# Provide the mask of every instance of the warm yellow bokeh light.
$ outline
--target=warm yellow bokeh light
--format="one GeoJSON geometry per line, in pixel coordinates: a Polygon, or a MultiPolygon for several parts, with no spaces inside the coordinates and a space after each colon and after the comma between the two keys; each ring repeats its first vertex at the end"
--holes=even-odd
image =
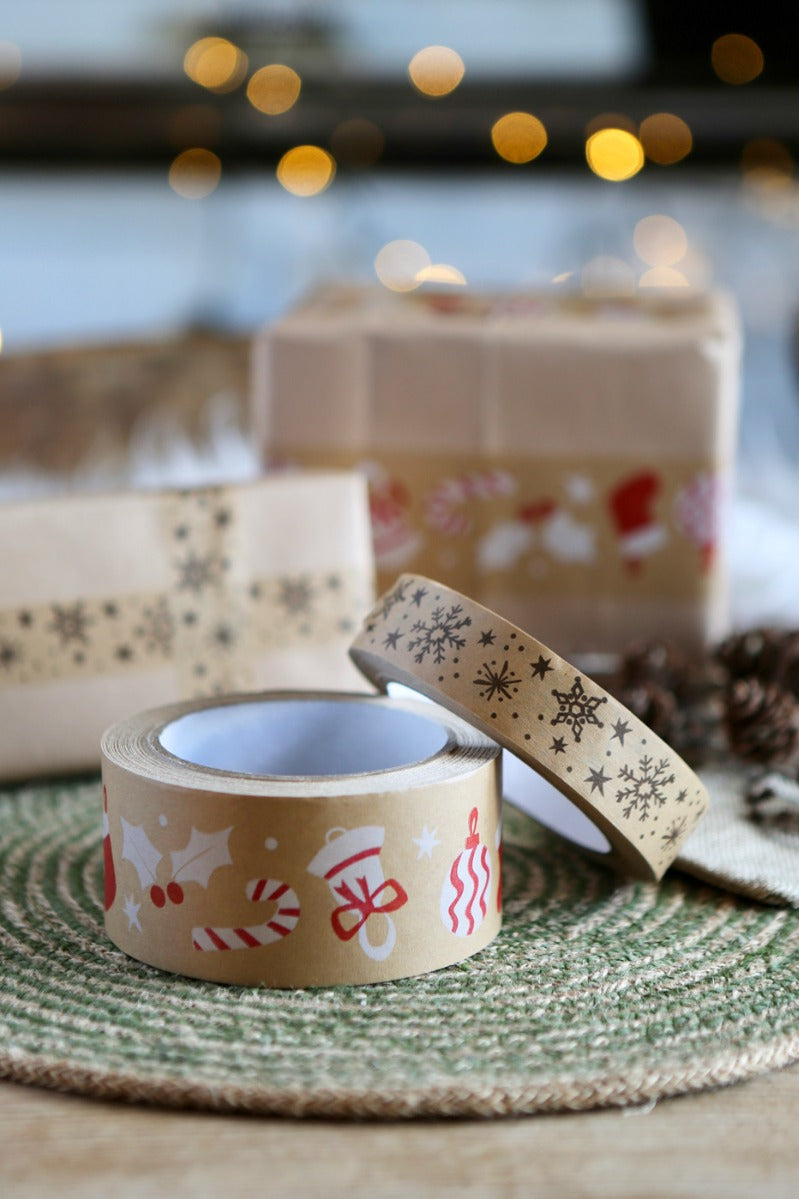
{"type": "Polygon", "coordinates": [[[544,125],[538,118],[527,112],[510,112],[498,119],[493,126],[491,132],[492,143],[499,156],[510,163],[521,164],[534,160],[547,146],[547,134],[544,125]]]}
{"type": "Polygon", "coordinates": [[[246,74],[248,66],[247,56],[236,46],[227,39],[219,37],[205,37],[195,42],[188,50],[184,58],[184,70],[193,81],[209,90],[220,92],[232,91],[241,84],[246,74]]]}
{"type": "Polygon", "coordinates": [[[205,148],[192,148],[181,153],[172,162],[169,172],[169,184],[177,194],[187,199],[201,199],[213,192],[219,183],[221,175],[221,162],[217,155],[205,148]]]}
{"type": "Polygon", "coordinates": [[[326,189],[333,180],[336,169],[335,160],[326,150],[314,145],[301,145],[288,150],[279,161],[276,172],[278,180],[285,189],[296,196],[306,197],[318,194],[326,189]]]}
{"type": "Polygon", "coordinates": [[[642,261],[653,267],[672,267],[684,257],[688,248],[688,241],[682,226],[674,219],[666,215],[656,214],[642,219],[635,226],[633,240],[636,251],[642,261]]]}
{"type": "Polygon", "coordinates": [[[371,166],[378,161],[384,149],[385,139],[380,129],[373,121],[363,118],[352,118],[340,122],[332,132],[330,144],[337,161],[346,166],[361,167],[371,166]]]}
{"type": "Polygon", "coordinates": [[[246,94],[249,101],[257,110],[268,115],[279,115],[289,110],[297,101],[301,88],[301,77],[291,68],[282,64],[270,64],[259,69],[251,77],[247,85],[246,94]]]}
{"type": "Polygon", "coordinates": [[[744,145],[741,156],[741,164],[744,171],[748,173],[753,171],[762,172],[767,172],[788,177],[792,176],[794,168],[794,161],[791,152],[784,143],[772,138],[757,138],[749,141],[744,145]]]}
{"type": "Polygon", "coordinates": [[[637,123],[625,114],[614,112],[606,112],[597,115],[590,120],[585,127],[585,134],[586,138],[601,130],[609,128],[621,129],[634,135],[637,135],[637,123]]]}
{"type": "Polygon", "coordinates": [[[693,144],[693,137],[689,126],[683,119],[673,113],[659,112],[649,116],[642,121],[639,131],[639,138],[647,158],[660,165],[671,165],[685,158],[691,151],[693,144]]]}
{"type": "Polygon", "coordinates": [[[581,274],[581,284],[583,292],[586,296],[597,299],[607,299],[630,296],[635,293],[636,283],[634,272],[630,266],[622,260],[611,256],[599,256],[586,263],[581,274]]]}
{"type": "Polygon", "coordinates": [[[416,279],[418,283],[429,282],[465,286],[467,282],[466,278],[458,268],[446,263],[439,263],[426,266],[417,272],[416,279]]]}
{"type": "Polygon", "coordinates": [[[682,272],[670,266],[654,266],[642,274],[639,280],[639,288],[661,288],[690,287],[690,282],[682,272]]]}
{"type": "Polygon", "coordinates": [[[432,45],[419,50],[409,62],[408,73],[413,84],[420,92],[428,96],[439,97],[451,93],[462,80],[465,69],[463,61],[456,51],[444,45],[432,45]]]}
{"type": "Polygon", "coordinates": [[[420,286],[419,274],[432,265],[428,251],[417,242],[406,239],[398,239],[385,244],[375,257],[374,266],[377,277],[384,286],[391,290],[400,292],[411,291],[420,286]]]}
{"type": "Polygon", "coordinates": [[[614,128],[606,128],[595,133],[588,138],[586,145],[586,159],[592,171],[605,180],[616,182],[627,180],[637,174],[644,165],[644,153],[641,144],[635,136],[625,130],[614,128]]]}
{"type": "Polygon", "coordinates": [[[740,85],[750,82],[762,73],[764,65],[764,56],[758,44],[746,35],[731,33],[718,38],[713,44],[711,50],[711,62],[716,75],[724,82],[735,85],[740,85]]]}
{"type": "Polygon", "coordinates": [[[9,41],[0,39],[0,90],[10,87],[15,83],[20,74],[22,61],[20,49],[17,45],[9,41]]]}

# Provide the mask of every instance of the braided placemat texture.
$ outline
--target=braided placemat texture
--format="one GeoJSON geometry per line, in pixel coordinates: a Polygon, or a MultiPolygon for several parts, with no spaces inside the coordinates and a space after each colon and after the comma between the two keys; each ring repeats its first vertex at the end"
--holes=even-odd
{"type": "Polygon", "coordinates": [[[169,976],[129,959],[106,941],[102,924],[102,798],[95,780],[0,790],[0,1077],[98,1097],[225,1111],[324,1117],[492,1116],[634,1104],[740,1080],[799,1059],[799,912],[751,903],[671,873],[662,884],[622,884],[515,811],[505,809],[505,926],[495,943],[467,962],[424,977],[379,985],[296,991],[241,989],[169,976]]]}

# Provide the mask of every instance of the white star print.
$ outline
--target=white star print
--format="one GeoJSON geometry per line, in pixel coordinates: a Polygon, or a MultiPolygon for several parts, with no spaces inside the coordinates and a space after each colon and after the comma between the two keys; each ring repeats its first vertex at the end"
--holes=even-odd
{"type": "Polygon", "coordinates": [[[432,858],[432,850],[441,843],[437,838],[437,830],[428,830],[427,826],[425,825],[420,836],[412,839],[419,848],[419,852],[416,860],[420,860],[424,857],[432,858]]]}
{"type": "Polygon", "coordinates": [[[142,904],[134,902],[133,895],[127,897],[124,906],[124,912],[128,919],[129,923],[129,932],[134,927],[140,931],[142,930],[138,914],[142,904]]]}

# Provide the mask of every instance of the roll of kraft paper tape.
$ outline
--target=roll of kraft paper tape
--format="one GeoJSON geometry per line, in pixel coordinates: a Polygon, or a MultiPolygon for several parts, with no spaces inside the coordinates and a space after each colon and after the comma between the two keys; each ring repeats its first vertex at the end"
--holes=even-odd
{"type": "Polygon", "coordinates": [[[593,825],[608,862],[628,875],[655,880],[661,877],[708,806],[709,798],[700,780],[673,750],[597,684],[536,639],[483,606],[428,578],[404,574],[371,612],[351,648],[351,656],[362,673],[382,689],[398,682],[433,700],[487,734],[566,797],[593,825]]]}
{"type": "Polygon", "coordinates": [[[101,740],[106,814],[106,927],[112,942],[131,956],[168,971],[222,982],[288,987],[367,983],[425,973],[469,957],[491,941],[501,924],[499,835],[501,783],[499,747],[456,717],[421,701],[404,702],[381,696],[274,692],[183,703],[155,709],[110,728],[101,740]]]}

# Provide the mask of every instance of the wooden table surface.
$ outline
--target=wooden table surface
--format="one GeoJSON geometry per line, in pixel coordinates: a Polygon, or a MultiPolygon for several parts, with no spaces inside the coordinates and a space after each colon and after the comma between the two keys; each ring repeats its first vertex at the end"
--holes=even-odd
{"type": "Polygon", "coordinates": [[[649,1108],[489,1121],[355,1124],[207,1115],[105,1104],[6,1083],[0,1084],[0,1196],[4,1199],[157,1199],[321,1196],[332,1199],[395,1199],[529,1197],[540,1199],[680,1199],[684,1196],[718,1199],[796,1199],[799,1194],[799,1065],[723,1090],[669,1100],[649,1108]]]}

